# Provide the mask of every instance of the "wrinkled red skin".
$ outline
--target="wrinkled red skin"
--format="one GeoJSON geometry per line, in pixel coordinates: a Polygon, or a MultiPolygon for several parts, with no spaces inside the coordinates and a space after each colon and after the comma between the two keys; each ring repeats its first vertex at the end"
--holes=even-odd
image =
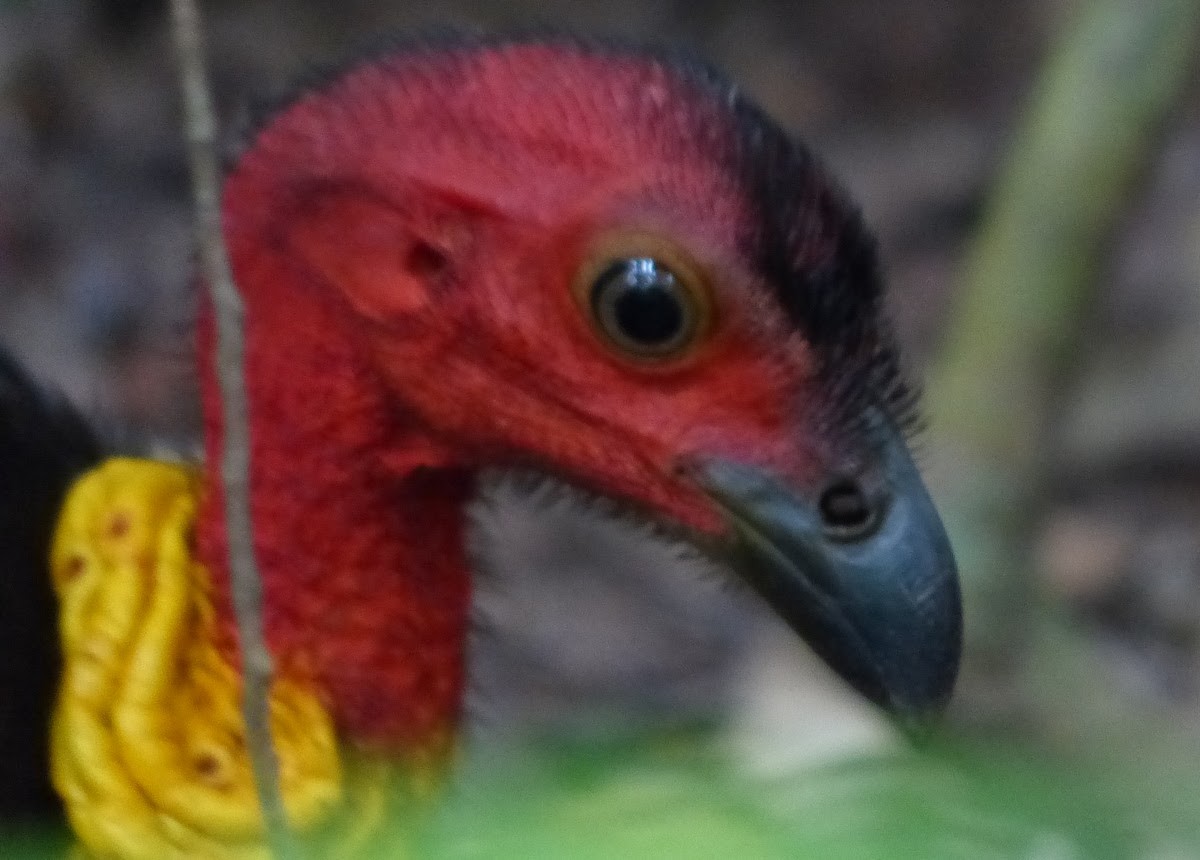
{"type": "MultiPolygon", "coordinates": [[[[716,512],[677,470],[689,457],[718,455],[759,463],[804,485],[815,479],[824,455],[809,428],[810,357],[739,253],[748,210],[742,193],[717,157],[727,148],[728,121],[716,107],[652,61],[588,56],[565,48],[523,46],[466,55],[402,56],[360,68],[330,87],[305,96],[270,121],[228,179],[224,195],[225,226],[233,267],[247,304],[248,382],[252,411],[252,493],[259,559],[266,586],[268,635],[285,671],[313,676],[345,736],[369,744],[419,746],[456,724],[460,707],[469,581],[463,547],[463,508],[481,466],[527,466],[555,474],[707,534],[722,531],[716,512]],[[710,278],[716,314],[709,338],[685,362],[653,368],[630,363],[597,336],[569,285],[599,235],[617,228],[647,229],[684,249],[710,278]]],[[[212,316],[205,310],[200,327],[209,485],[216,488],[222,433],[211,356],[212,316]]],[[[212,492],[202,515],[200,551],[217,573],[221,609],[228,619],[220,494],[212,492]]]]}

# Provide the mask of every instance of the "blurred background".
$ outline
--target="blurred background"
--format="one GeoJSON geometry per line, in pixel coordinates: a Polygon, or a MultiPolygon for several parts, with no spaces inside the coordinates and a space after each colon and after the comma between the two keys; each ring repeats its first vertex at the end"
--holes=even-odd
{"type": "MultiPolygon", "coordinates": [[[[892,288],[892,310],[915,377],[929,379],[930,430],[916,443],[955,538],[968,594],[968,654],[963,686],[949,717],[948,746],[925,771],[885,722],[838,687],[749,596],[730,591],[718,573],[619,524],[597,520],[565,488],[526,489],[493,475],[476,510],[475,544],[481,557],[469,725],[480,761],[532,739],[629,747],[627,737],[705,737],[706,754],[757,786],[818,772],[834,797],[793,792],[765,813],[771,821],[822,818],[829,829],[871,826],[882,841],[918,822],[943,835],[961,826],[976,840],[891,856],[1200,857],[1200,426],[1200,93],[1194,1],[1143,3],[1077,0],[811,0],[536,2],[206,1],[213,88],[231,142],[259,99],[279,93],[314,63],[330,63],[382,33],[452,25],[493,32],[539,24],[687,46],[715,61],[818,152],[859,202],[880,239],[892,288]],[[968,803],[974,812],[946,823],[930,807],[968,803]],[[1021,795],[1019,815],[998,797],[1021,795]]],[[[165,4],[151,0],[0,0],[0,338],[43,378],[58,385],[132,450],[196,451],[197,414],[190,362],[191,256],[189,201],[165,4]]]]}

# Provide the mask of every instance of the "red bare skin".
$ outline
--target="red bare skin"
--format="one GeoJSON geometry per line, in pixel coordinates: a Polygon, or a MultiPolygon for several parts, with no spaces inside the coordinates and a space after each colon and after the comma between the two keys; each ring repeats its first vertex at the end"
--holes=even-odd
{"type": "MultiPolygon", "coordinates": [[[[717,455],[760,464],[805,486],[830,456],[814,438],[806,396],[813,386],[810,355],[759,286],[737,246],[750,214],[736,182],[710,153],[720,151],[728,120],[676,76],[650,60],[591,56],[566,48],[524,45],[475,53],[395,58],[361,67],[330,87],[303,97],[269,122],[229,177],[224,196],[225,227],[235,273],[246,300],[254,521],[267,598],[267,633],[284,671],[313,677],[347,739],[398,748],[429,745],[454,727],[460,707],[469,580],[463,545],[463,510],[481,466],[525,466],[551,473],[707,534],[722,531],[715,510],[678,470],[689,457],[717,455]],[[705,275],[712,292],[713,324],[705,342],[683,360],[650,368],[622,357],[597,334],[571,287],[582,265],[614,230],[645,232],[683,251],[705,275]]],[[[222,430],[211,358],[211,320],[206,312],[200,325],[210,487],[216,487],[222,430]]],[[[213,492],[201,515],[201,553],[216,572],[221,610],[228,619],[221,502],[213,492]]]]}

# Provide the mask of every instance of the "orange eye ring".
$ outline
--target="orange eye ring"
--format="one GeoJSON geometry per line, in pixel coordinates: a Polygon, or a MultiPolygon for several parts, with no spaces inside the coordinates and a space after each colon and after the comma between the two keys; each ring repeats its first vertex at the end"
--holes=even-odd
{"type": "Polygon", "coordinates": [[[605,237],[587,258],[573,282],[575,298],[591,327],[606,347],[622,358],[642,364],[674,364],[690,355],[701,344],[712,327],[713,303],[708,283],[693,260],[678,247],[653,234],[641,232],[623,232],[605,237]]]}

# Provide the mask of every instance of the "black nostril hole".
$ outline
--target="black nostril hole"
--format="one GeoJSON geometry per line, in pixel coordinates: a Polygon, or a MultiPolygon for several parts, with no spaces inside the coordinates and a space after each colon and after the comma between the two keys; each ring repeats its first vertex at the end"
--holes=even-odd
{"type": "Polygon", "coordinates": [[[826,528],[837,537],[852,538],[860,536],[874,525],[875,511],[867,495],[857,483],[849,480],[837,482],[826,489],[819,498],[819,511],[826,528]]]}

